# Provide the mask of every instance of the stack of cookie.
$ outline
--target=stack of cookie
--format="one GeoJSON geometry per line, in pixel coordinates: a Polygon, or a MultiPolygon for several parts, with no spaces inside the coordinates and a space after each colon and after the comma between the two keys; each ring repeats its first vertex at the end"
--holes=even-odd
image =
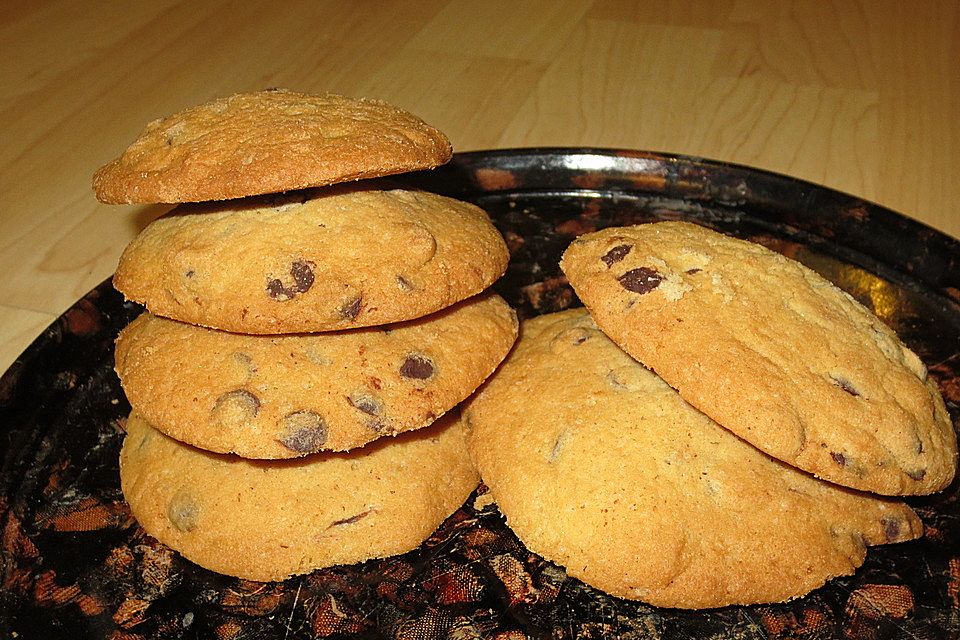
{"type": "Polygon", "coordinates": [[[417,547],[478,484],[455,407],[491,374],[517,339],[516,315],[501,298],[485,290],[504,272],[509,254],[501,237],[480,208],[430,193],[383,189],[370,182],[348,182],[437,166],[450,158],[450,144],[442,134],[411,115],[381,102],[268,90],[221,99],[152,123],[122,155],[96,173],[93,183],[99,200],[113,203],[185,203],[145,228],[124,252],[113,283],[126,297],[148,308],[117,338],[116,369],[133,408],[121,457],[121,485],[134,515],[147,532],[207,569],[255,580],[273,580],[327,566],[395,554],[417,547]]]}
{"type": "Polygon", "coordinates": [[[530,549],[565,566],[569,574],[616,595],[667,607],[694,608],[783,601],[803,595],[833,577],[852,573],[864,560],[867,546],[909,540],[923,535],[922,523],[906,504],[885,496],[929,494],[949,485],[957,463],[956,434],[939,392],[920,360],[875,315],[811,270],[767,249],[686,223],[665,222],[591,233],[576,239],[563,255],[562,268],[587,308],[539,317],[523,324],[520,341],[498,373],[466,407],[472,454],[483,479],[511,527],[530,549]]]}

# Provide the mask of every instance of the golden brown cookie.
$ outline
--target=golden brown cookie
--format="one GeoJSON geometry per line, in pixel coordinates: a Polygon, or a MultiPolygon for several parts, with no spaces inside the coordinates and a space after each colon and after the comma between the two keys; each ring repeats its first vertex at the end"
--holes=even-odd
{"type": "Polygon", "coordinates": [[[913,539],[922,533],[922,523],[907,505],[823,482],[761,453],[685,403],[673,389],[622,351],[597,328],[584,308],[539,317],[522,323],[520,340],[498,372],[464,408],[471,456],[510,526],[529,549],[565,567],[568,574],[611,594],[666,607],[695,608],[782,601],[805,594],[834,576],[852,574],[865,558],[865,546],[913,539]]]}
{"type": "Polygon", "coordinates": [[[125,249],[114,277],[114,285],[129,299],[143,304],[155,314],[228,331],[270,334],[337,330],[403,321],[429,314],[475,294],[488,287],[504,272],[509,256],[505,243],[485,212],[474,205],[426,192],[339,187],[285,195],[179,207],[169,216],[154,221],[125,249]]]}
{"type": "Polygon", "coordinates": [[[255,461],[202,451],[166,437],[134,413],[129,419],[120,462],[121,488],[135,518],[148,533],[197,564],[223,574],[261,581],[279,580],[319,568],[393,555],[414,549],[463,503],[479,481],[467,455],[463,430],[456,411],[426,429],[381,441],[349,453],[315,455],[294,461],[255,461]]]}
{"type": "Polygon", "coordinates": [[[517,330],[516,314],[497,294],[485,293],[425,318],[389,326],[332,333],[262,336],[227,333],[143,314],[122,331],[116,343],[116,369],[132,407],[150,423],[171,437],[209,451],[232,452],[247,458],[291,458],[322,450],[344,451],[381,437],[427,426],[473,392],[496,369],[515,341],[517,330]]]}
{"type": "Polygon", "coordinates": [[[727,428],[774,457],[844,486],[890,495],[931,493],[946,487],[953,477],[957,461],[956,435],[938,389],[921,361],[887,326],[854,299],[811,270],[760,245],[734,239],[686,222],[664,222],[623,228],[611,228],[577,238],[566,251],[561,262],[565,274],[604,332],[634,357],[658,373],[689,402],[727,428]]]}
{"type": "Polygon", "coordinates": [[[173,203],[231,199],[257,194],[272,193],[431,168],[447,162],[451,156],[451,144],[443,134],[407,112],[383,102],[332,95],[313,96],[281,89],[232,95],[153,121],[121,156],[95,172],[93,183],[98,200],[107,203],[173,203]]]}

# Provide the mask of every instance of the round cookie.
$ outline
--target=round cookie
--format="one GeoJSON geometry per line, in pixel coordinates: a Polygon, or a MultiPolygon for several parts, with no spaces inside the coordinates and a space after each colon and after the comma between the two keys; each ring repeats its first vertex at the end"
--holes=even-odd
{"type": "Polygon", "coordinates": [[[422,428],[466,398],[494,371],[516,340],[517,323],[514,311],[496,294],[485,293],[425,318],[391,326],[331,333],[261,336],[227,333],[142,314],[122,331],[115,346],[116,369],[132,407],[157,429],[181,441],[213,452],[231,452],[247,458],[291,458],[322,450],[342,451],[358,447],[379,437],[422,428]]]}
{"type": "Polygon", "coordinates": [[[148,533],[197,564],[223,574],[259,581],[279,580],[319,568],[393,555],[414,549],[463,503],[480,481],[467,456],[463,429],[455,411],[426,429],[379,442],[350,453],[321,454],[294,461],[255,461],[201,451],[163,435],[134,413],[129,418],[120,460],[121,488],[135,518],[148,533]]]}
{"type": "Polygon", "coordinates": [[[734,239],[686,222],[666,222],[609,229],[579,237],[567,249],[561,263],[565,274],[604,332],[626,351],[659,374],[689,402],[727,428],[769,454],[827,480],[849,487],[890,495],[927,494],[945,488],[953,478],[957,460],[956,435],[938,389],[921,361],[887,326],[854,299],[811,270],[760,245],[734,239]]]}
{"type": "Polygon", "coordinates": [[[484,290],[504,272],[509,257],[505,242],[484,211],[473,205],[427,192],[342,187],[221,203],[186,205],[147,226],[124,250],[113,283],[129,299],[143,304],[153,313],[194,324],[243,333],[282,333],[328,331],[397,322],[429,314],[484,290]]]}
{"type": "Polygon", "coordinates": [[[272,193],[431,168],[449,161],[452,151],[448,138],[411,114],[383,102],[332,95],[313,96],[278,89],[258,92],[238,94],[212,101],[151,122],[123,154],[97,171],[92,180],[97,198],[104,203],[172,203],[230,199],[259,194],[272,193]]]}
{"type": "Polygon", "coordinates": [[[530,550],[566,567],[567,573],[615,596],[641,600],[657,606],[689,609],[784,601],[811,591],[833,576],[852,574],[865,558],[865,546],[907,540],[920,536],[923,526],[911,509],[902,503],[852,491],[816,479],[759,452],[685,403],[673,389],[622,351],[599,331],[584,308],[539,317],[522,323],[520,340],[498,372],[464,408],[471,457],[509,525],[530,550]]]}

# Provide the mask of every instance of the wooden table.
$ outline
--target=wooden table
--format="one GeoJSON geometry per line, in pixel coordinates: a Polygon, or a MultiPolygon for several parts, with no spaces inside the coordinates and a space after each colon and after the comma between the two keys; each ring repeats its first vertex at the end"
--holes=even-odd
{"type": "Polygon", "coordinates": [[[960,6],[957,2],[694,0],[680,2],[475,0],[243,2],[154,0],[147,2],[6,2],[0,9],[0,131],[0,371],[4,370],[39,332],[74,301],[111,274],[124,244],[166,207],[112,207],[96,203],[90,188],[91,172],[120,152],[149,120],[220,95],[274,86],[385,99],[411,111],[448,133],[456,150],[534,146],[603,146],[677,152],[736,162],[794,175],[873,200],[960,238],[960,71],[960,6]]]}

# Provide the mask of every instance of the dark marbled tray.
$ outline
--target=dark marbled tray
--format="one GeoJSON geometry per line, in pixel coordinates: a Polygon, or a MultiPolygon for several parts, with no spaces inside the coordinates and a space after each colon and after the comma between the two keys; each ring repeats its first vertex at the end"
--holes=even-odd
{"type": "MultiPolygon", "coordinates": [[[[786,604],[727,608],[698,612],[666,610],[612,598],[567,577],[562,570],[523,549],[492,504],[476,510],[473,497],[420,548],[403,556],[321,571],[281,583],[260,584],[224,577],[194,566],[148,536],[134,523],[119,491],[117,462],[127,404],[112,369],[112,341],[119,330],[139,312],[105,282],[77,303],[41,335],[0,380],[0,522],[2,573],[0,637],[39,639],[268,638],[354,637],[391,638],[768,638],[960,638],[960,512],[957,483],[939,495],[909,500],[923,518],[927,535],[914,542],[870,549],[866,563],[853,577],[838,579],[805,597],[786,604]]],[[[960,406],[960,243],[884,208],[809,183],[744,167],[653,153],[581,149],[543,149],[466,153],[439,170],[400,177],[402,182],[476,202],[489,211],[510,245],[513,260],[497,290],[526,317],[579,304],[557,267],[561,252],[576,234],[607,226],[679,217],[767,245],[809,265],[874,309],[928,364],[956,420],[960,406]]]]}

